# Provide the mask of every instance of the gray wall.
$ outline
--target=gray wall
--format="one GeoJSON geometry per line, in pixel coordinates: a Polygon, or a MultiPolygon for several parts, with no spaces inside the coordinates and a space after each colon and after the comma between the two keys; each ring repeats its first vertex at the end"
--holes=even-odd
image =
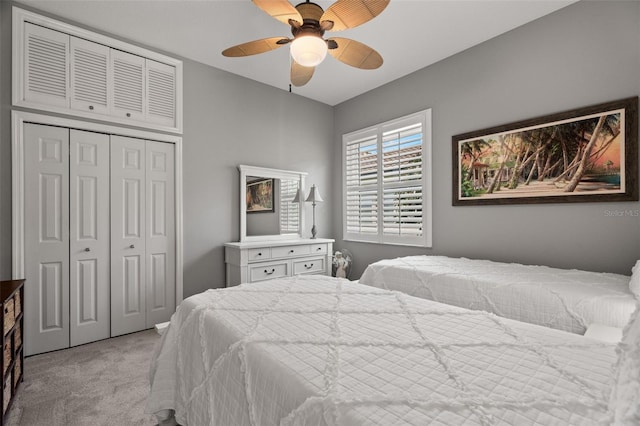
{"type": "MultiPolygon", "coordinates": [[[[238,164],[244,164],[309,172],[306,181],[308,188],[314,182],[321,188],[329,188],[331,184],[331,170],[326,165],[330,163],[333,128],[333,116],[331,107],[201,64],[186,61],[184,79],[185,84],[184,175],[184,213],[185,237],[184,241],[185,267],[184,271],[185,293],[194,293],[224,282],[224,256],[222,243],[239,240],[239,202],[240,193],[238,164]]],[[[321,236],[328,236],[328,214],[318,209],[321,236]]],[[[306,222],[311,223],[311,210],[307,208],[306,222]]]]}
{"type": "Polygon", "coordinates": [[[630,275],[631,268],[640,255],[640,216],[608,217],[607,211],[639,210],[639,202],[452,207],[452,172],[451,137],[457,134],[640,94],[640,2],[582,1],[442,61],[335,107],[334,183],[332,204],[340,206],[341,180],[340,158],[342,134],[427,108],[433,108],[433,249],[422,249],[347,242],[342,241],[342,220],[340,208],[332,212],[337,248],[347,247],[354,254],[354,268],[351,278],[357,278],[368,264],[379,259],[414,254],[438,254],[621,273],[630,275]]]}
{"type": "MultiPolygon", "coordinates": [[[[321,188],[329,188],[331,184],[331,161],[333,129],[333,110],[329,106],[192,61],[184,60],[184,131],[183,135],[184,247],[184,297],[212,288],[223,286],[225,277],[223,243],[239,240],[239,200],[240,194],[238,164],[243,164],[309,172],[307,184],[316,183],[321,188]]],[[[0,279],[8,279],[11,275],[11,132],[10,125],[11,97],[11,8],[8,2],[0,1],[0,274],[0,279]]],[[[330,228],[327,210],[322,206],[317,209],[320,236],[327,236],[330,228]]],[[[309,206],[306,210],[306,221],[311,223],[311,212],[309,206]]]]}

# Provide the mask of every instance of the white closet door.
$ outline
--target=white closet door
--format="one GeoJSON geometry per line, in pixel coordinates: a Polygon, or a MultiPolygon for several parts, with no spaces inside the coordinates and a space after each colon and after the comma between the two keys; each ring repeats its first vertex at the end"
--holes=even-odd
{"type": "Polygon", "coordinates": [[[175,176],[174,145],[169,143],[147,141],[146,146],[146,198],[147,212],[146,229],[147,241],[146,245],[147,267],[147,312],[146,327],[150,328],[158,323],[168,321],[175,310],[175,256],[176,251],[175,226],[175,176]]]}
{"type": "Polygon", "coordinates": [[[110,337],[110,288],[109,181],[109,135],[71,129],[70,134],[70,306],[70,344],[74,346],[110,337]]]}
{"type": "Polygon", "coordinates": [[[68,347],[69,343],[69,236],[68,232],[69,216],[69,129],[32,124],[25,124],[24,130],[25,180],[25,277],[28,283],[25,287],[25,356],[68,347]]]}
{"type": "Polygon", "coordinates": [[[145,253],[145,141],[137,139],[111,135],[111,335],[115,336],[145,329],[146,319],[146,303],[145,284],[146,280],[145,253]]]}

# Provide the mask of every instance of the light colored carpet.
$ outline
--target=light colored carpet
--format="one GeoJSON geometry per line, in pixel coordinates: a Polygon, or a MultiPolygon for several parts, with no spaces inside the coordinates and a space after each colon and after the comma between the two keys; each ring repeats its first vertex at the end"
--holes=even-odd
{"type": "Polygon", "coordinates": [[[19,426],[44,425],[51,426],[137,425],[144,426],[156,424],[155,418],[144,413],[149,387],[149,367],[154,348],[160,337],[154,330],[148,330],[64,350],[33,356],[24,360],[24,380],[19,389],[10,411],[7,426],[19,426]]]}

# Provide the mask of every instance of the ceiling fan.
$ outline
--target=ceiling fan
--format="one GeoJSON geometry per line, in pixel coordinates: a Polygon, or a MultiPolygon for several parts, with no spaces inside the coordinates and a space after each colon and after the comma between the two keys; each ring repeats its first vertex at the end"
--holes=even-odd
{"type": "Polygon", "coordinates": [[[271,37],[244,43],[225,49],[222,54],[228,57],[243,57],[270,51],[291,43],[291,83],[295,86],[303,86],[310,80],[317,65],[323,61],[327,53],[345,64],[362,69],[375,69],[381,66],[383,62],[381,55],[373,49],[360,42],[346,38],[334,37],[323,39],[324,31],[340,31],[356,27],[378,16],[387,6],[390,0],[338,0],[325,11],[317,4],[307,1],[294,6],[287,0],[252,0],[256,6],[274,18],[290,26],[294,38],[280,37],[271,37]]]}

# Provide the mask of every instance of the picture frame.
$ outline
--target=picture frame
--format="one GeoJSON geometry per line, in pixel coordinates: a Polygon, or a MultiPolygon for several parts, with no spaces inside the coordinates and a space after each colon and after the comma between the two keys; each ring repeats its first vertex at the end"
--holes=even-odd
{"type": "Polygon", "coordinates": [[[266,179],[262,179],[251,181],[247,180],[246,187],[246,213],[263,213],[274,212],[274,191],[273,193],[274,182],[274,178],[268,178],[266,179]]]}
{"type": "Polygon", "coordinates": [[[453,175],[452,202],[453,206],[552,203],[638,201],[638,96],[619,100],[452,136],[453,175]]]}

